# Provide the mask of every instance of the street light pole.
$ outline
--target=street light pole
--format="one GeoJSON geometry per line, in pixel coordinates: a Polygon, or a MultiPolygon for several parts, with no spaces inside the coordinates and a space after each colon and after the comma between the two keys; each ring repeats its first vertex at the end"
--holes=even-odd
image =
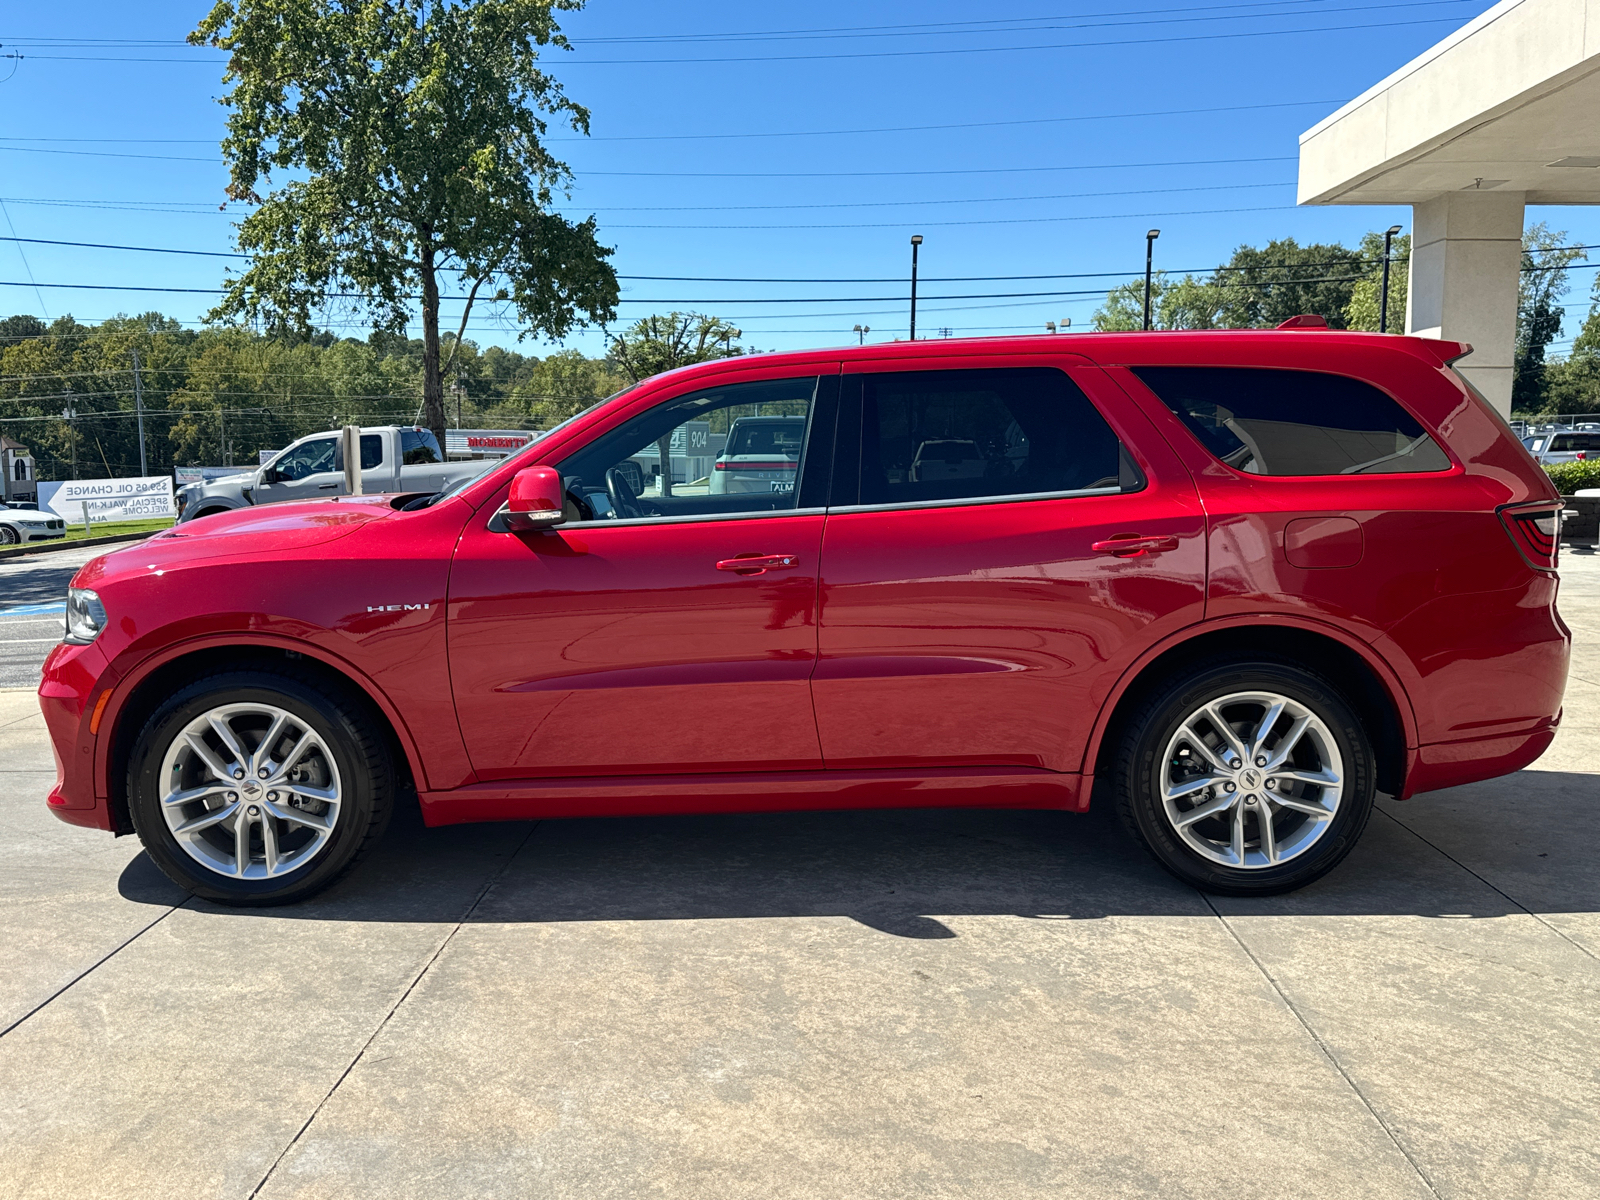
{"type": "Polygon", "coordinates": [[[918,258],[918,250],[923,241],[921,234],[912,236],[910,240],[912,249],[910,303],[910,317],[909,340],[916,340],[916,313],[918,258]]]}
{"type": "Polygon", "coordinates": [[[870,332],[870,326],[855,324],[853,327],[853,331],[858,333],[858,344],[864,345],[864,339],[867,332],[870,332]]]}
{"type": "Polygon", "coordinates": [[[1390,281],[1391,251],[1392,239],[1401,231],[1401,226],[1393,225],[1385,233],[1380,305],[1380,333],[1387,333],[1387,316],[1390,281]]]}
{"type": "Polygon", "coordinates": [[[1151,307],[1153,243],[1160,235],[1160,229],[1152,229],[1147,232],[1147,247],[1143,311],[1143,323],[1142,328],[1147,331],[1151,329],[1151,307]]]}

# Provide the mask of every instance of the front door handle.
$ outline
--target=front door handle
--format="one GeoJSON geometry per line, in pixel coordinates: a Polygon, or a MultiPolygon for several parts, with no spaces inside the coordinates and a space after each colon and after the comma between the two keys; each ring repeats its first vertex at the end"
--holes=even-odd
{"type": "Polygon", "coordinates": [[[1177,549],[1179,545],[1178,537],[1167,535],[1144,536],[1133,534],[1119,534],[1107,539],[1093,543],[1091,548],[1094,552],[1108,554],[1121,558],[1141,557],[1147,554],[1177,549]]]}
{"type": "Polygon", "coordinates": [[[769,570],[792,569],[798,565],[798,556],[791,554],[772,554],[768,555],[748,554],[716,562],[716,570],[729,571],[742,575],[760,575],[769,570]]]}

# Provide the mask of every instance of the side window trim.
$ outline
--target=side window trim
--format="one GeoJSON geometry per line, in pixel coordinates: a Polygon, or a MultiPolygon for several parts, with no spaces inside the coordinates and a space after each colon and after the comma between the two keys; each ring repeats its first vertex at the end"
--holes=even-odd
{"type": "Polygon", "coordinates": [[[830,506],[826,511],[830,514],[958,507],[985,506],[1128,494],[1128,489],[1118,486],[1037,493],[1021,493],[945,499],[902,501],[873,504],[857,504],[830,506]]]}

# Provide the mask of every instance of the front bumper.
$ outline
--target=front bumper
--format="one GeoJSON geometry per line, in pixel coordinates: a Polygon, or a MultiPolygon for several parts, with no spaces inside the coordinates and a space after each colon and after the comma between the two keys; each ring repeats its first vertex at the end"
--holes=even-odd
{"type": "Polygon", "coordinates": [[[67,823],[109,830],[115,827],[107,801],[96,785],[96,738],[90,727],[93,712],[91,702],[109,685],[102,682],[108,663],[96,645],[80,646],[62,643],[54,648],[46,659],[38,695],[56,759],[57,781],[46,802],[51,812],[67,823]]]}

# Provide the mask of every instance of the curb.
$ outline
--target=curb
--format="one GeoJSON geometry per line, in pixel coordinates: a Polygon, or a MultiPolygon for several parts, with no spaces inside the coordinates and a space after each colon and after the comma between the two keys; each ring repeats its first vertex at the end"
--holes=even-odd
{"type": "Polygon", "coordinates": [[[47,545],[29,546],[0,550],[0,561],[37,554],[57,552],[71,549],[141,540],[148,538],[159,530],[141,533],[111,535],[103,537],[64,541],[47,545]]]}

